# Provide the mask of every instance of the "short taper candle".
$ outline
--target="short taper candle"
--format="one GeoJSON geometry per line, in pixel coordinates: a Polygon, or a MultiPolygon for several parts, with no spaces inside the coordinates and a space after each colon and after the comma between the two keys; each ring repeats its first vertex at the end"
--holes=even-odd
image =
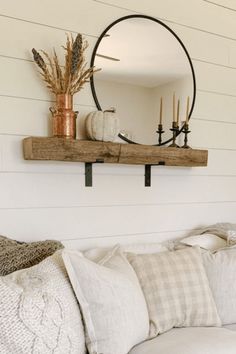
{"type": "Polygon", "coordinates": [[[162,124],[162,119],[163,105],[163,99],[161,96],[160,103],[160,117],[159,124],[162,124]]]}
{"type": "Polygon", "coordinates": [[[173,121],[175,122],[176,117],[175,112],[175,92],[173,95],[173,121]]]}
{"type": "Polygon", "coordinates": [[[188,95],[187,101],[186,116],[186,126],[188,124],[189,116],[189,104],[190,98],[188,95]]]}

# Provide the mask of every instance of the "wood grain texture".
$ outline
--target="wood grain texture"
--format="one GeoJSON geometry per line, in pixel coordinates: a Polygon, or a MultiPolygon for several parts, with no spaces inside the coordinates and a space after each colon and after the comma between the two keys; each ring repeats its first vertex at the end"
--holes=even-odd
{"type": "MultiPolygon", "coordinates": [[[[25,160],[23,156],[22,140],[23,136],[9,135],[0,135],[0,149],[2,157],[1,173],[19,173],[40,174],[44,173],[51,174],[51,173],[72,175],[77,174],[84,174],[84,164],[71,162],[64,163],[63,161],[29,160],[25,160]]],[[[211,134],[209,134],[209,143],[203,147],[208,149],[210,145],[214,145],[214,148],[208,150],[208,167],[203,167],[187,168],[182,167],[160,166],[152,169],[152,175],[187,176],[203,175],[206,176],[236,176],[236,149],[234,149],[229,145],[233,142],[229,141],[224,148],[217,148],[217,142],[214,138],[214,131],[211,130],[211,134]]],[[[94,174],[101,175],[109,181],[111,176],[121,175],[126,176],[132,175],[133,176],[143,176],[143,166],[137,165],[101,164],[94,164],[93,168],[94,174]]],[[[228,139],[223,134],[220,139],[228,139]]],[[[232,125],[235,127],[235,136],[236,134],[236,125],[232,125]]],[[[191,133],[190,135],[190,144],[191,142],[191,133]]],[[[198,134],[201,134],[200,129],[198,134]]],[[[203,123],[209,123],[203,121],[203,123]]]]}
{"type": "Polygon", "coordinates": [[[23,140],[24,158],[27,160],[44,160],[67,161],[90,162],[118,163],[123,164],[153,164],[171,166],[182,166],[186,167],[201,166],[207,166],[207,162],[208,152],[205,150],[185,149],[151,146],[145,145],[123,144],[104,142],[88,141],[68,139],[58,138],[30,137],[23,140]]]}
{"type": "Polygon", "coordinates": [[[89,162],[99,162],[99,161],[107,163],[119,163],[120,144],[107,143],[88,141],[58,138],[30,137],[23,140],[23,145],[24,155],[25,159],[30,160],[51,160],[56,161],[89,162]]]}

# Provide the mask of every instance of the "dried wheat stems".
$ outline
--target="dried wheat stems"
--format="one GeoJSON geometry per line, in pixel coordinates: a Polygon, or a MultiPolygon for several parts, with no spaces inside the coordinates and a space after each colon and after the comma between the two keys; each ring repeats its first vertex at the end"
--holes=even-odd
{"type": "Polygon", "coordinates": [[[96,72],[100,70],[93,67],[86,68],[87,64],[85,61],[85,51],[89,45],[83,38],[81,34],[78,34],[74,40],[72,36],[67,35],[66,45],[62,47],[65,51],[65,62],[64,67],[60,66],[55,49],[53,52],[53,56],[51,58],[45,51],[41,51],[44,57],[44,59],[33,47],[32,51],[34,60],[40,69],[40,73],[48,88],[55,94],[68,94],[72,95],[81,90],[86,82],[89,82],[90,77],[96,72]]]}

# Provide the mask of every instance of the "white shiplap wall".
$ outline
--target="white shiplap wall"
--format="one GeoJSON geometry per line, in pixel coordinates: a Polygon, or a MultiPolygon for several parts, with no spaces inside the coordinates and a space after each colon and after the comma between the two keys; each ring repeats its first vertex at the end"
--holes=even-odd
{"type": "MultiPolygon", "coordinates": [[[[37,240],[47,238],[64,240],[67,245],[80,244],[82,248],[91,245],[101,246],[121,242],[161,241],[186,234],[193,228],[220,221],[235,222],[236,216],[236,33],[236,13],[233,9],[234,0],[217,0],[213,1],[195,0],[105,0],[101,1],[89,0],[40,0],[24,0],[18,1],[0,0],[0,27],[1,31],[0,48],[0,233],[22,240],[37,240]],[[38,77],[29,52],[33,48],[49,50],[53,47],[59,47],[65,40],[65,32],[82,32],[89,42],[88,60],[97,37],[109,23],[122,16],[135,13],[143,13],[163,20],[178,34],[185,44],[192,58],[197,78],[197,100],[191,124],[191,143],[193,147],[209,149],[209,166],[205,168],[153,168],[152,188],[144,188],[144,170],[143,166],[94,165],[94,188],[84,188],[84,165],[79,163],[26,162],[22,156],[22,139],[27,135],[45,136],[49,134],[48,111],[52,98],[38,77]]],[[[86,112],[95,109],[89,85],[75,99],[75,103],[80,112],[80,125],[86,112]]]]}

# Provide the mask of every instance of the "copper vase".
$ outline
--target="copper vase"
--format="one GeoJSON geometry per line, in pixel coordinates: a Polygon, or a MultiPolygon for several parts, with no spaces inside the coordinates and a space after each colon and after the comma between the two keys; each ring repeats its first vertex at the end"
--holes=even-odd
{"type": "Polygon", "coordinates": [[[55,137],[60,137],[76,139],[76,120],[78,112],[73,111],[73,96],[68,94],[57,94],[56,97],[56,107],[50,107],[49,109],[52,115],[52,135],[55,137]]]}

